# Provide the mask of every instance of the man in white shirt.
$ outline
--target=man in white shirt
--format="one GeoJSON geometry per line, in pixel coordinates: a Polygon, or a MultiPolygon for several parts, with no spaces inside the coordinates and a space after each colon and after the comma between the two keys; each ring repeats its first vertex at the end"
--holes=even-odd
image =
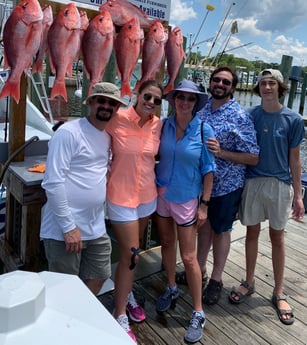
{"type": "Polygon", "coordinates": [[[46,192],[47,202],[44,207],[40,235],[44,242],[45,251],[50,271],[78,275],[95,295],[99,292],[105,280],[111,276],[111,266],[110,259],[111,247],[110,240],[106,232],[104,208],[106,193],[106,178],[110,155],[110,138],[105,129],[106,124],[124,102],[120,97],[120,92],[116,86],[110,83],[101,82],[95,85],[91,94],[85,101],[89,108],[88,116],[70,121],[62,125],[55,133],[50,141],[45,173],[42,185],[46,192]]]}

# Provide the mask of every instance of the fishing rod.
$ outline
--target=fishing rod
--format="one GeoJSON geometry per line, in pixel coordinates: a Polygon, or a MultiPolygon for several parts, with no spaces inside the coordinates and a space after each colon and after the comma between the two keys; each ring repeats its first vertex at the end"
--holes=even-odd
{"type": "Polygon", "coordinates": [[[194,40],[192,44],[190,44],[188,53],[186,59],[186,61],[189,61],[189,59],[191,52],[192,48],[196,45],[199,45],[195,43],[205,22],[210,11],[214,11],[215,9],[213,5],[207,4],[206,7],[207,11],[204,17],[196,35],[195,36],[194,40]]]}
{"type": "Polygon", "coordinates": [[[215,45],[219,37],[221,31],[224,25],[226,20],[229,15],[232,8],[235,4],[235,2],[233,2],[229,7],[226,14],[220,27],[216,35],[214,40],[208,53],[207,56],[204,61],[205,63],[208,60],[215,45]]]}
{"type": "Polygon", "coordinates": [[[251,44],[253,44],[253,42],[251,42],[244,44],[227,50],[224,50],[220,53],[216,55],[212,63],[212,65],[215,61],[218,56],[218,58],[217,64],[219,63],[223,55],[228,52],[233,50],[241,48],[247,46],[251,44]]]}

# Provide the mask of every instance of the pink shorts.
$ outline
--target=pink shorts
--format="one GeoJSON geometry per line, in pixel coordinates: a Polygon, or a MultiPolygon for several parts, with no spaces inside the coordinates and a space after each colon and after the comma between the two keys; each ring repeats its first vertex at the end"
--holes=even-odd
{"type": "Polygon", "coordinates": [[[164,197],[166,189],[165,187],[158,187],[157,211],[157,214],[162,217],[172,217],[175,221],[177,225],[186,227],[193,225],[196,221],[196,214],[198,206],[198,200],[199,199],[195,198],[185,203],[176,203],[167,201],[164,197]]]}

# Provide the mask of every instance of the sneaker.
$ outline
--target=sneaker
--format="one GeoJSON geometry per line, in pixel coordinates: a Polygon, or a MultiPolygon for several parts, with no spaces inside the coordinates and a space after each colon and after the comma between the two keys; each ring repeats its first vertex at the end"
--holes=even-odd
{"type": "Polygon", "coordinates": [[[203,317],[201,313],[197,312],[193,312],[191,321],[189,326],[185,334],[184,339],[186,342],[191,343],[195,343],[199,341],[202,337],[203,333],[203,329],[205,325],[206,321],[205,317],[203,317]]]}
{"type": "Polygon", "coordinates": [[[139,323],[145,320],[146,316],[144,310],[138,303],[135,299],[133,292],[130,292],[128,296],[128,299],[126,308],[129,318],[133,321],[137,323],[139,323]]]}
{"type": "Polygon", "coordinates": [[[208,284],[206,288],[204,289],[203,294],[203,303],[207,304],[208,305],[212,305],[216,304],[219,300],[221,295],[221,290],[222,292],[223,285],[222,281],[219,282],[215,280],[211,279],[210,279],[208,284]]]}
{"type": "Polygon", "coordinates": [[[127,315],[120,315],[117,319],[117,321],[120,325],[126,332],[135,343],[137,343],[136,337],[134,333],[131,329],[129,323],[127,315]]]}
{"type": "Polygon", "coordinates": [[[156,303],[156,311],[159,312],[164,312],[168,310],[174,303],[175,305],[176,300],[179,296],[179,292],[177,288],[176,289],[175,291],[171,290],[170,287],[168,287],[163,295],[161,295],[158,299],[156,303]]]}

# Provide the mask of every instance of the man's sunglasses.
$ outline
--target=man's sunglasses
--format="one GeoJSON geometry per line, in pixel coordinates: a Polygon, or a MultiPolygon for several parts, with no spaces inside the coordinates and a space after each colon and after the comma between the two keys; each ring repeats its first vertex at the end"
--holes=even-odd
{"type": "Polygon", "coordinates": [[[177,96],[176,94],[176,98],[182,101],[186,101],[185,100],[189,102],[194,102],[198,99],[194,96],[186,96],[182,94],[178,94],[177,96]]]}
{"type": "Polygon", "coordinates": [[[158,106],[159,104],[160,106],[162,102],[161,98],[155,97],[154,97],[155,96],[149,93],[146,93],[143,95],[143,99],[146,101],[148,101],[152,99],[153,98],[154,100],[153,99],[154,104],[158,106]]]}
{"type": "Polygon", "coordinates": [[[118,102],[114,100],[100,97],[97,97],[96,100],[96,102],[102,105],[107,104],[108,104],[112,107],[114,107],[118,105],[118,102]]]}
{"type": "Polygon", "coordinates": [[[222,80],[222,84],[226,86],[230,86],[232,83],[231,81],[227,79],[223,79],[219,77],[214,77],[213,76],[212,81],[216,83],[220,83],[222,80]]]}

